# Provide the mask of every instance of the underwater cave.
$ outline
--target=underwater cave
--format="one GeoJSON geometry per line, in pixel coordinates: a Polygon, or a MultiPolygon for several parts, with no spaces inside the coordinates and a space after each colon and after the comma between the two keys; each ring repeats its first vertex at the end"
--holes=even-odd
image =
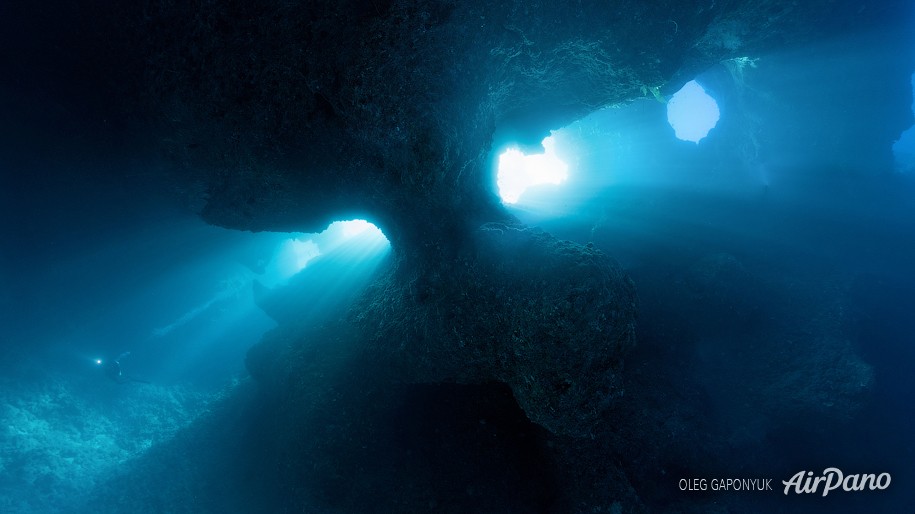
{"type": "Polygon", "coordinates": [[[0,163],[5,241],[0,258],[0,312],[4,407],[0,414],[0,510],[11,512],[846,512],[911,508],[913,418],[903,414],[915,389],[909,369],[915,225],[915,188],[905,155],[912,120],[913,10],[906,2],[810,1],[499,3],[428,0],[280,2],[155,1],[119,5],[82,0],[57,6],[0,6],[1,104],[0,163]],[[783,493],[781,484],[802,469],[817,473],[831,465],[852,473],[892,473],[887,490],[831,493],[821,498],[783,493]],[[773,491],[717,491],[680,487],[684,479],[770,479],[773,491]]]}

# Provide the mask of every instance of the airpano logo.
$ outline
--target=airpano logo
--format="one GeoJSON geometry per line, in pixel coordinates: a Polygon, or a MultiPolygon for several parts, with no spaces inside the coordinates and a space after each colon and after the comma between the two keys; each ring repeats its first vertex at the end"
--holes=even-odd
{"type": "Polygon", "coordinates": [[[891,475],[885,472],[878,474],[852,474],[846,475],[838,468],[831,467],[824,469],[822,475],[814,477],[814,471],[800,471],[786,481],[782,481],[785,495],[792,491],[796,494],[814,494],[821,491],[823,497],[840,488],[846,492],[856,492],[868,490],[884,490],[888,488],[891,482],[891,475]]]}

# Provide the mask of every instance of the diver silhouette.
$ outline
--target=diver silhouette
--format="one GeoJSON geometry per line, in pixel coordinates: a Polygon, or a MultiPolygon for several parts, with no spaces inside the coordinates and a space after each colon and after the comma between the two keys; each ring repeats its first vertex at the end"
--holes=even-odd
{"type": "Polygon", "coordinates": [[[129,382],[148,383],[150,382],[127,375],[122,372],[120,361],[130,355],[130,352],[124,352],[115,359],[107,360],[102,360],[100,359],[96,361],[97,365],[101,366],[106,376],[117,383],[122,384],[129,382]]]}

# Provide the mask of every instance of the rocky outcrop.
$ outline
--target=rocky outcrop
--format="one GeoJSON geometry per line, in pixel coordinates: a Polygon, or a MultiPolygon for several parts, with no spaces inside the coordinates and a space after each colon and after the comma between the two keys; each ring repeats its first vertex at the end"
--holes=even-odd
{"type": "Polygon", "coordinates": [[[595,248],[557,240],[539,230],[493,223],[478,228],[458,258],[433,267],[391,273],[366,293],[364,303],[356,307],[358,322],[376,350],[382,353],[403,380],[418,382],[450,382],[479,384],[496,381],[508,384],[528,418],[558,434],[588,436],[604,419],[605,410],[621,395],[620,375],[623,355],[635,342],[635,317],[637,309],[634,286],[617,264],[595,248]]]}

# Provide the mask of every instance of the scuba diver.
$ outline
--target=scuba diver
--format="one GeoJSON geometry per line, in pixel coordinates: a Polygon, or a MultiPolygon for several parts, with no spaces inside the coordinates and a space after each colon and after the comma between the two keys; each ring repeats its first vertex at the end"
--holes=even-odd
{"type": "Polygon", "coordinates": [[[124,374],[121,369],[120,361],[130,355],[130,352],[124,352],[115,359],[107,360],[97,359],[96,364],[101,366],[106,376],[117,383],[122,384],[129,382],[135,382],[148,384],[150,382],[124,374]]]}

